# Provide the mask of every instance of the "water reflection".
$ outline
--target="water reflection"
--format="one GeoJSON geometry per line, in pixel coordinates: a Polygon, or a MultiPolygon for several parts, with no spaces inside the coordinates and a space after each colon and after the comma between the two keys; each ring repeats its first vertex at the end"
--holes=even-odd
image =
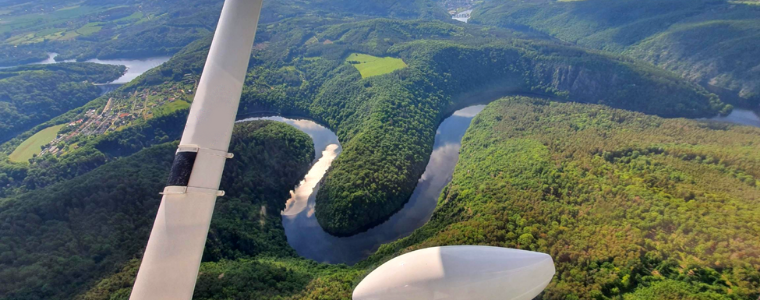
{"type": "Polygon", "coordinates": [[[311,121],[293,120],[280,117],[247,119],[243,121],[261,119],[275,120],[288,123],[309,134],[314,140],[317,159],[312,169],[301,184],[292,193],[282,217],[288,242],[301,256],[321,262],[353,264],[367,257],[376,251],[380,245],[397,240],[410,234],[429,220],[436,206],[438,198],[442,190],[450,181],[458,158],[461,140],[473,117],[483,109],[483,104],[457,111],[450,117],[443,121],[437,130],[433,152],[427,167],[409,201],[401,210],[384,223],[366,232],[349,237],[341,238],[335,237],[325,232],[318,223],[314,214],[315,196],[319,189],[319,183],[333,159],[340,153],[341,148],[334,133],[311,121]]]}
{"type": "Polygon", "coordinates": [[[286,207],[282,213],[283,216],[295,216],[305,211],[309,208],[307,217],[311,217],[313,214],[313,207],[308,206],[310,197],[320,181],[324,176],[331,165],[333,160],[337,157],[341,150],[339,145],[335,144],[330,144],[322,153],[322,157],[317,160],[313,165],[308,173],[298,186],[295,191],[291,191],[291,197],[286,203],[286,207]]]}
{"type": "Polygon", "coordinates": [[[309,198],[319,182],[324,176],[333,161],[340,153],[342,149],[336,135],[328,129],[310,120],[302,120],[290,119],[282,117],[261,117],[259,118],[248,118],[237,122],[244,122],[256,120],[267,120],[283,122],[293,126],[309,135],[313,140],[315,148],[315,159],[310,170],[294,191],[291,191],[291,198],[287,200],[286,207],[282,215],[296,215],[306,210],[309,198]]]}

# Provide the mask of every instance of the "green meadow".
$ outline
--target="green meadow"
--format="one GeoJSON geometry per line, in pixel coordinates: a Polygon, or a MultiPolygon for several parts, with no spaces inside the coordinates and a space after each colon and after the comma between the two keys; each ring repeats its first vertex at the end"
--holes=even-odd
{"type": "Polygon", "coordinates": [[[188,109],[190,107],[190,103],[181,100],[177,100],[177,101],[167,103],[161,106],[154,109],[153,115],[156,116],[161,116],[170,114],[176,111],[184,109],[188,109]]]}
{"type": "Polygon", "coordinates": [[[32,158],[33,156],[41,151],[40,147],[49,143],[57,136],[57,133],[66,125],[58,125],[56,126],[48,127],[30,137],[17,147],[8,158],[13,162],[25,162],[32,158]]]}
{"type": "Polygon", "coordinates": [[[91,35],[98,32],[102,29],[102,26],[99,26],[99,23],[91,22],[80,28],[76,30],[77,33],[81,35],[86,36],[91,35]]]}
{"type": "Polygon", "coordinates": [[[384,57],[383,58],[370,55],[354,53],[349,56],[346,60],[346,62],[351,63],[361,74],[363,78],[367,78],[390,73],[396,70],[406,68],[407,64],[402,60],[398,58],[384,57]]]}

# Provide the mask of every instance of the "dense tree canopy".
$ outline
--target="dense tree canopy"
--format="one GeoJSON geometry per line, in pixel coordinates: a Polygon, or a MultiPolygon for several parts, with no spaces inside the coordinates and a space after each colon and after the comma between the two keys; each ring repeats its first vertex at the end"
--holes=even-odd
{"type": "Polygon", "coordinates": [[[92,84],[110,82],[121,76],[125,70],[125,66],[117,66],[88,63],[67,63],[63,64],[28,66],[0,70],[0,142],[5,142],[17,134],[49,120],[61,114],[78,107],[100,96],[102,89],[92,84]]]}
{"type": "MultiPolygon", "coordinates": [[[[343,143],[344,152],[333,164],[318,195],[316,209],[319,221],[328,232],[337,235],[352,235],[383,222],[407,201],[425,167],[433,142],[436,126],[449,112],[473,103],[481,103],[511,93],[526,93],[546,95],[560,101],[591,102],[671,117],[706,117],[731,110],[714,95],[667,72],[624,58],[594,53],[521,34],[498,29],[478,29],[465,25],[431,21],[405,21],[382,19],[345,22],[312,17],[291,18],[268,26],[258,37],[239,112],[242,117],[268,112],[310,117],[334,129],[343,143]],[[344,62],[344,57],[355,52],[367,52],[374,55],[402,58],[410,67],[390,74],[363,79],[355,68],[344,62]]],[[[178,137],[180,128],[166,116],[91,144],[108,156],[119,156],[118,151],[134,152],[152,143],[178,137]]],[[[189,46],[167,63],[123,88],[126,92],[200,74],[210,38],[189,46]]],[[[86,154],[84,161],[94,157],[86,154]]]]}
{"type": "MultiPolygon", "coordinates": [[[[493,102],[475,119],[464,139],[460,159],[452,181],[442,194],[431,221],[408,237],[384,246],[370,258],[351,267],[317,264],[308,260],[266,254],[233,260],[208,261],[203,264],[195,294],[195,299],[236,298],[291,299],[350,299],[351,291],[366,274],[394,256],[421,248],[443,245],[486,245],[517,248],[549,253],[554,259],[558,273],[540,299],[757,299],[760,285],[760,265],[758,249],[758,179],[758,129],[724,124],[662,118],[596,105],[552,102],[535,98],[513,97],[493,102]]],[[[127,299],[136,271],[137,261],[103,280],[82,299],[127,299]]],[[[265,230],[281,232],[281,222],[264,224],[265,230]]],[[[288,253],[290,248],[283,246],[282,253],[288,253]]]]}
{"type": "MultiPolygon", "coordinates": [[[[547,95],[561,101],[567,100],[598,103],[665,116],[697,117],[713,115],[731,110],[714,95],[671,74],[644,64],[547,42],[516,39],[506,41],[490,41],[486,32],[473,33],[465,28],[439,22],[374,20],[345,25],[325,26],[323,31],[312,34],[303,33],[300,40],[285,39],[277,34],[269,37],[269,47],[282,47],[290,43],[288,56],[252,70],[242,100],[240,114],[268,111],[309,116],[335,129],[341,139],[344,152],[333,164],[317,197],[316,213],[322,227],[334,235],[352,235],[383,222],[406,202],[423,171],[432,147],[435,127],[447,113],[472,103],[483,102],[508,93],[530,93],[547,95]],[[401,57],[410,67],[389,74],[363,79],[351,65],[341,62],[344,54],[374,48],[374,55],[401,57]],[[332,43],[301,43],[312,38],[332,43]],[[474,41],[481,41],[482,46],[468,46],[474,41]],[[290,60],[294,68],[283,67],[290,60]]],[[[292,28],[293,24],[284,21],[279,27],[292,28]]],[[[261,56],[274,55],[265,50],[261,56]]]]}
{"type": "Polygon", "coordinates": [[[517,248],[549,253],[555,260],[557,275],[543,295],[543,299],[609,299],[625,295],[625,299],[754,299],[760,296],[760,255],[758,251],[759,183],[758,128],[674,119],[670,120],[596,105],[550,102],[545,100],[517,97],[495,101],[475,118],[463,141],[460,159],[452,181],[442,195],[434,219],[407,239],[382,247],[375,259],[381,259],[390,253],[438,245],[475,244],[517,248]]]}
{"type": "MultiPolygon", "coordinates": [[[[58,53],[56,60],[75,59],[79,61],[90,59],[138,58],[173,54],[194,41],[214,32],[223,1],[219,0],[151,1],[87,1],[79,2],[62,0],[14,3],[3,2],[4,23],[0,23],[0,66],[11,66],[44,60],[50,52],[58,53]]],[[[261,19],[261,23],[271,23],[295,16],[312,14],[329,18],[351,17],[356,18],[389,17],[404,19],[444,19],[448,17],[443,8],[434,0],[411,0],[403,2],[379,0],[354,1],[350,0],[265,0],[261,19]]]]}
{"type": "MultiPolygon", "coordinates": [[[[283,0],[266,2],[239,111],[239,118],[272,113],[310,118],[335,130],[345,149],[327,173],[317,199],[316,215],[324,228],[335,235],[353,235],[384,221],[407,202],[429,158],[437,124],[458,108],[517,93],[544,97],[550,100],[515,98],[493,103],[476,121],[465,139],[460,164],[430,223],[408,238],[385,246],[371,258],[352,267],[319,264],[299,258],[287,244],[279,214],[289,191],[305,173],[314,151],[308,137],[284,125],[259,122],[243,125],[238,130],[231,150],[238,156],[229,163],[223,185],[229,196],[219,199],[196,291],[196,299],[249,298],[346,299],[360,279],[382,262],[402,252],[433,245],[486,244],[544,251],[554,256],[559,272],[543,299],[681,299],[753,299],[758,297],[757,192],[757,129],[659,117],[708,117],[731,111],[716,95],[671,73],[633,59],[586,50],[547,38],[543,34],[429,19],[445,16],[427,0],[401,4],[391,1],[315,1],[283,0]],[[402,59],[409,67],[366,79],[344,59],[353,52],[402,59]],[[375,17],[428,18],[420,20],[395,20],[375,17]]],[[[60,156],[48,155],[32,159],[31,164],[14,164],[0,158],[0,299],[127,299],[152,220],[174,147],[187,115],[186,109],[142,119],[108,134],[78,137],[77,148],[60,156]]],[[[92,36],[92,45],[78,40],[62,57],[149,55],[142,47],[173,53],[189,42],[172,60],[114,92],[120,94],[167,89],[172,83],[197,80],[203,67],[220,1],[165,2],[145,4],[149,6],[180,5],[134,27],[128,25],[121,36],[107,28],[92,36]],[[161,35],[172,35],[164,44],[161,35]]],[[[103,108],[109,99],[103,96],[35,128],[71,122],[85,110],[103,108]]],[[[9,154],[32,130],[1,146],[1,151],[9,154]]],[[[103,5],[134,5],[142,1],[104,1],[103,5]]]]}
{"type": "Polygon", "coordinates": [[[513,28],[530,28],[585,47],[604,50],[642,59],[679,74],[688,79],[702,84],[732,103],[747,106],[757,106],[760,102],[760,87],[757,83],[760,79],[756,68],[760,63],[760,49],[748,46],[760,43],[760,36],[756,35],[760,27],[760,7],[749,1],[697,0],[603,0],[569,1],[540,0],[534,1],[496,0],[489,1],[474,12],[471,22],[513,28]]]}
{"type": "MultiPolygon", "coordinates": [[[[177,143],[168,143],[151,147],[136,154],[105,165],[85,175],[28,193],[0,200],[0,299],[70,299],[91,285],[94,280],[117,270],[130,259],[138,256],[145,246],[160,199],[158,193],[163,188],[177,143]]],[[[257,231],[253,228],[266,224],[276,224],[289,191],[305,174],[314,154],[312,142],[308,136],[285,124],[261,121],[236,125],[231,151],[237,154],[235,159],[229,161],[222,186],[229,196],[218,201],[206,253],[210,259],[230,258],[265,253],[272,255],[293,255],[291,251],[281,251],[287,244],[281,231],[257,231]]]]}

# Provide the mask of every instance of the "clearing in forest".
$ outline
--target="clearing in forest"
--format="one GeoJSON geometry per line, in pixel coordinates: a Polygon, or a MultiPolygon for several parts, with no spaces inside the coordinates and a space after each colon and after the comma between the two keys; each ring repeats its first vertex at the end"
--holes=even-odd
{"type": "Polygon", "coordinates": [[[12,162],[25,162],[32,158],[36,154],[41,152],[41,146],[48,144],[55,139],[58,133],[65,125],[57,125],[44,129],[30,137],[17,147],[9,157],[12,162]]]}
{"type": "Polygon", "coordinates": [[[367,78],[390,73],[396,70],[406,68],[407,64],[402,59],[390,57],[383,57],[383,58],[370,55],[354,53],[349,56],[346,61],[354,66],[361,74],[363,78],[367,78]]]}

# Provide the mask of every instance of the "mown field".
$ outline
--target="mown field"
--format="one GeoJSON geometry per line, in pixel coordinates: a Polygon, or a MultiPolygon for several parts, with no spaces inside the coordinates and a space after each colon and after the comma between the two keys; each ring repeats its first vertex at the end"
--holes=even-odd
{"type": "Polygon", "coordinates": [[[36,154],[40,153],[40,147],[49,143],[56,137],[58,132],[66,125],[59,125],[46,128],[30,137],[21,144],[9,155],[9,159],[13,162],[25,162],[32,158],[36,154]]]}
{"type": "Polygon", "coordinates": [[[365,54],[353,53],[345,60],[354,66],[361,74],[363,78],[367,78],[387,74],[400,69],[406,68],[407,64],[402,59],[390,57],[378,57],[365,54]]]}
{"type": "Polygon", "coordinates": [[[182,110],[186,110],[190,108],[190,103],[180,100],[176,101],[170,102],[158,107],[153,110],[153,116],[159,116],[168,115],[177,111],[182,110]]]}

